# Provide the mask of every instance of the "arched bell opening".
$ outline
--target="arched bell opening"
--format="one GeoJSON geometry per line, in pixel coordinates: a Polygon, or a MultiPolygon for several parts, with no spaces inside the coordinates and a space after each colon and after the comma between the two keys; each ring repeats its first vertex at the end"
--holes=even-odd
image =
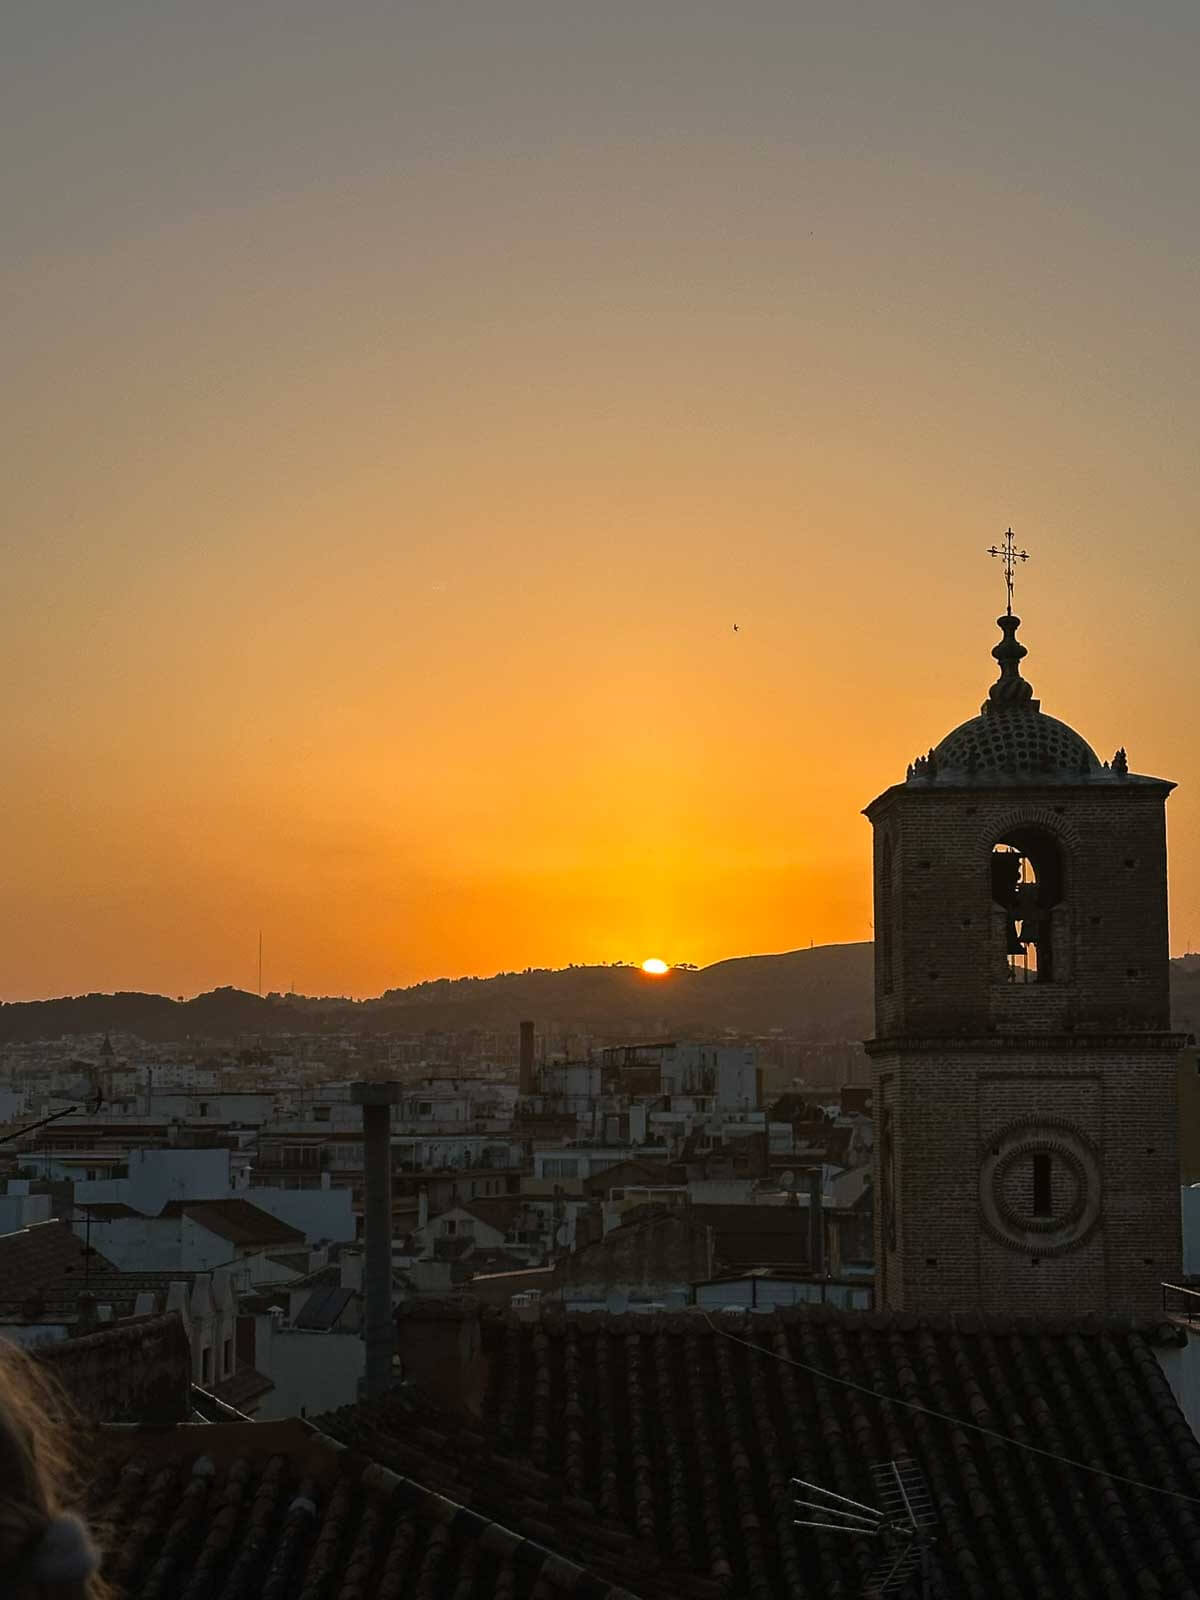
{"type": "Polygon", "coordinates": [[[994,844],[990,863],[991,899],[1003,914],[1003,974],[1005,981],[1016,985],[1053,982],[1055,964],[1053,911],[1064,899],[1064,864],[1061,846],[1051,835],[1035,828],[1018,828],[1008,833],[994,844]]]}

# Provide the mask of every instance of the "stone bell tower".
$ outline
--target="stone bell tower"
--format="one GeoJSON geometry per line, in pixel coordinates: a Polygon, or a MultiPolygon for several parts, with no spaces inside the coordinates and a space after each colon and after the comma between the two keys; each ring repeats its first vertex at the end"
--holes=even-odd
{"type": "Polygon", "coordinates": [[[1124,750],[1103,765],[1082,737],[1041,710],[1019,668],[1025,655],[1010,604],[994,654],[1001,670],[979,715],[957,727],[865,809],[874,831],[875,1037],[871,1042],[876,1126],[876,1302],[882,1309],[1156,1314],[1161,1304],[1159,1284],[1179,1271],[1180,1236],[1175,1085],[1180,1036],[1170,1032],[1165,809],[1172,782],[1129,772],[1124,750]]]}

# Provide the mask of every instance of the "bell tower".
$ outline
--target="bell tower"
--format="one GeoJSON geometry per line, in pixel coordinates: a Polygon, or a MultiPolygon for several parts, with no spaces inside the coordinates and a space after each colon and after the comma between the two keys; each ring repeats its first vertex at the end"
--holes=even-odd
{"type": "Polygon", "coordinates": [[[871,1040],[876,1128],[876,1299],[883,1309],[1128,1313],[1148,1317],[1160,1310],[1160,1283],[1179,1271],[1179,1184],[1175,1097],[1176,1057],[1185,1040],[1170,1031],[1165,808],[1172,782],[1131,772],[1123,749],[1103,764],[1082,737],[1042,711],[1021,671],[1020,619],[1011,612],[1012,539],[1006,561],[1010,601],[993,654],[1001,670],[979,714],[952,731],[865,809],[874,831],[875,1037],[871,1040]]]}

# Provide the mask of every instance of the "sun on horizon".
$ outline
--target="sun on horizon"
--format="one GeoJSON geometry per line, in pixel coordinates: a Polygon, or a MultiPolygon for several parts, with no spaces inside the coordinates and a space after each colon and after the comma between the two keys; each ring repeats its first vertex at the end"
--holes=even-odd
{"type": "Polygon", "coordinates": [[[660,976],[666,974],[669,970],[668,964],[660,958],[649,958],[643,961],[641,969],[643,973],[654,976],[660,976]]]}

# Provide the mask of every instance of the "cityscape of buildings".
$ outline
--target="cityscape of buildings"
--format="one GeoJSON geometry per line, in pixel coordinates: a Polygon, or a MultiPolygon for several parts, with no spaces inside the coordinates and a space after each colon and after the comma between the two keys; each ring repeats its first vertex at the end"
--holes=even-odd
{"type": "Polygon", "coordinates": [[[999,674],[979,715],[954,730],[866,809],[875,833],[875,1035],[865,1042],[785,1035],[640,1038],[521,1021],[510,1033],[325,1032],[158,1043],[112,1034],[9,1044],[0,1063],[0,1337],[25,1347],[66,1386],[96,1434],[95,1496],[135,1520],[110,1565],[130,1596],[170,1581],[196,1597],[241,1593],[256,1575],[268,1593],[343,1596],[699,1596],[1124,1594],[1172,1575],[1189,1594],[1200,1470],[1200,1053],[1170,1017],[1164,809],[1172,784],[1097,753],[1032,697],[1012,611],[1000,619],[999,674]]]}

